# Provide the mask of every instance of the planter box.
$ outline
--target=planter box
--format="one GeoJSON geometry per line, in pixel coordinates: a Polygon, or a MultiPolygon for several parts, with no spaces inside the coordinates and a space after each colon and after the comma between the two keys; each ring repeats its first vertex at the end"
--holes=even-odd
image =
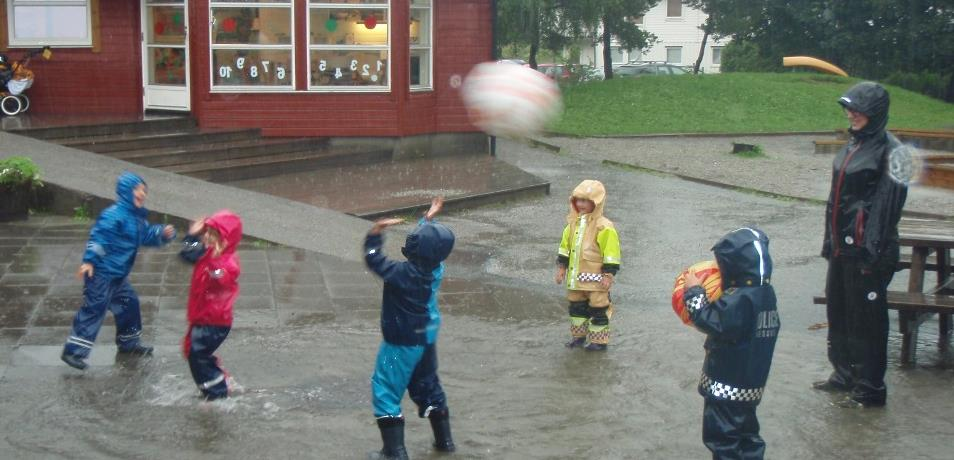
{"type": "Polygon", "coordinates": [[[3,186],[0,186],[0,222],[5,222],[21,220],[27,220],[31,194],[29,188],[23,187],[16,187],[12,188],[3,186]]]}

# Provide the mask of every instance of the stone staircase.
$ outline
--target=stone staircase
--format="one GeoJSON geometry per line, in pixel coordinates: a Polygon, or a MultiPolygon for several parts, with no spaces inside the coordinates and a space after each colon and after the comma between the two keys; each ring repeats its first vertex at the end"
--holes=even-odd
{"type": "Polygon", "coordinates": [[[220,183],[272,176],[290,171],[299,172],[358,162],[364,164],[391,160],[391,150],[367,147],[331,148],[327,138],[263,138],[259,129],[232,129],[200,130],[190,117],[161,117],[126,123],[47,127],[18,130],[14,132],[78,149],[98,153],[142,165],[220,183]]]}

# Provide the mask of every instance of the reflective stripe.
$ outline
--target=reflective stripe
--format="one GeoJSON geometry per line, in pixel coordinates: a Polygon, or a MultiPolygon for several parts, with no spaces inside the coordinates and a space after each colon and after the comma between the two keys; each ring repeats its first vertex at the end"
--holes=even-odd
{"type": "Polygon", "coordinates": [[[117,335],[117,339],[124,341],[137,338],[141,336],[141,331],[137,331],[129,334],[123,334],[117,335]]]}
{"type": "Polygon", "coordinates": [[[704,390],[707,393],[718,398],[727,400],[748,402],[759,401],[762,397],[764,391],[764,387],[750,389],[738,388],[716,381],[703,373],[701,378],[700,385],[704,390]]]}
{"type": "Polygon", "coordinates": [[[85,340],[81,338],[73,336],[70,336],[66,342],[82,347],[91,349],[94,345],[93,342],[85,340]]]}
{"type": "Polygon", "coordinates": [[[694,296],[686,301],[686,307],[690,314],[708,306],[709,303],[706,295],[704,292],[694,296]]]}
{"type": "Polygon", "coordinates": [[[761,236],[759,232],[754,230],[750,228],[743,227],[742,229],[747,230],[753,234],[757,239],[753,243],[756,250],[759,255],[759,265],[760,281],[760,285],[765,285],[765,263],[763,250],[759,240],[761,236]]]}
{"type": "Polygon", "coordinates": [[[220,374],[219,376],[211,380],[201,384],[199,386],[200,389],[207,390],[212,387],[224,381],[225,379],[225,374],[220,374]]]}

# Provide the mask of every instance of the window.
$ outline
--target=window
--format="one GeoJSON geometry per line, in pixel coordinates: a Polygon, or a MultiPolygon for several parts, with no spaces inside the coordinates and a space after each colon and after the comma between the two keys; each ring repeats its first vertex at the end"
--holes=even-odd
{"type": "Polygon", "coordinates": [[[631,23],[638,25],[642,25],[643,23],[644,18],[643,16],[639,16],[631,19],[631,23]]]}
{"type": "MultiPolygon", "coordinates": [[[[350,91],[380,91],[389,89],[389,29],[390,9],[387,0],[312,0],[309,6],[308,36],[309,76],[309,90],[333,91],[344,89],[350,91]]],[[[419,66],[429,63],[419,62],[419,66]]]]}
{"type": "Polygon", "coordinates": [[[242,91],[295,90],[293,60],[294,36],[292,28],[293,12],[291,0],[247,0],[231,2],[210,1],[211,78],[213,91],[242,91]]]}
{"type": "Polygon", "coordinates": [[[49,45],[65,47],[92,47],[92,31],[90,9],[90,0],[7,0],[7,9],[9,40],[9,47],[29,47],[49,45]]]}
{"type": "Polygon", "coordinates": [[[666,49],[667,55],[666,62],[674,64],[682,64],[682,47],[667,47],[666,49]]]}
{"type": "Polygon", "coordinates": [[[611,56],[612,62],[618,63],[621,62],[626,62],[624,57],[623,50],[619,47],[611,47],[611,56]]]}
{"type": "Polygon", "coordinates": [[[667,9],[667,17],[682,17],[682,0],[668,0],[667,9]]]}
{"type": "Polygon", "coordinates": [[[712,54],[712,63],[715,67],[721,65],[721,55],[723,47],[719,46],[715,46],[711,48],[712,54]]]}
{"type": "Polygon", "coordinates": [[[410,52],[410,89],[428,89],[432,87],[431,81],[432,77],[431,67],[432,57],[432,0],[412,0],[410,8],[410,30],[409,34],[410,52]]]}

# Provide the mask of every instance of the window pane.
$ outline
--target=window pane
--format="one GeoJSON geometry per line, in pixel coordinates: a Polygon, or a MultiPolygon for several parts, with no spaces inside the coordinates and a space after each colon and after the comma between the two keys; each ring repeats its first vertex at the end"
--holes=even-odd
{"type": "Polygon", "coordinates": [[[432,6],[432,1],[430,0],[412,0],[411,3],[412,6],[423,6],[428,7],[432,6]]]}
{"type": "Polygon", "coordinates": [[[212,28],[212,44],[253,44],[270,45],[291,44],[291,9],[286,7],[278,8],[212,8],[213,23],[212,28]]]}
{"type": "MultiPolygon", "coordinates": [[[[213,6],[217,3],[239,3],[262,4],[267,3],[271,4],[286,5],[290,5],[292,1],[288,0],[213,0],[210,2],[213,6]]],[[[176,0],[169,2],[162,0],[156,0],[157,3],[177,3],[183,0],[176,0]]]]}
{"type": "Polygon", "coordinates": [[[316,86],[387,86],[388,66],[388,52],[384,50],[361,51],[357,50],[315,50],[310,53],[311,63],[311,85],[316,86]]]}
{"type": "Polygon", "coordinates": [[[310,10],[311,32],[310,43],[321,45],[386,45],[388,41],[387,9],[334,9],[314,8],[310,10]]]}
{"type": "Polygon", "coordinates": [[[681,0],[668,0],[667,9],[667,17],[682,17],[682,4],[681,0]]]}
{"type": "Polygon", "coordinates": [[[149,64],[149,84],[156,84],[181,85],[185,84],[185,69],[184,50],[180,48],[150,48],[149,64]]]}
{"type": "Polygon", "coordinates": [[[411,9],[410,20],[410,41],[411,45],[430,45],[430,9],[411,9]]]}
{"type": "Polygon", "coordinates": [[[292,84],[293,65],[291,50],[233,50],[213,49],[212,54],[213,64],[212,68],[213,86],[271,86],[275,87],[288,86],[292,84]]]}
{"type": "Polygon", "coordinates": [[[314,0],[310,3],[315,4],[319,3],[336,4],[376,4],[384,6],[388,4],[388,0],[314,0]]]}
{"type": "Polygon", "coordinates": [[[667,50],[667,62],[669,63],[680,64],[682,61],[681,55],[682,47],[668,47],[667,50]]]}
{"type": "Polygon", "coordinates": [[[147,42],[153,44],[173,44],[180,45],[184,43],[185,37],[184,11],[182,6],[156,6],[147,8],[148,22],[151,26],[147,32],[147,42]]]}
{"type": "Polygon", "coordinates": [[[721,57],[722,47],[713,47],[712,50],[712,61],[713,65],[720,65],[721,63],[721,57]]]}
{"type": "Polygon", "coordinates": [[[80,41],[89,41],[87,21],[87,6],[14,6],[14,32],[13,37],[18,40],[41,39],[74,39],[80,41]]]}
{"type": "Polygon", "coordinates": [[[430,80],[430,49],[421,49],[419,50],[411,50],[410,61],[410,84],[413,86],[421,86],[428,87],[431,85],[430,80]]]}

